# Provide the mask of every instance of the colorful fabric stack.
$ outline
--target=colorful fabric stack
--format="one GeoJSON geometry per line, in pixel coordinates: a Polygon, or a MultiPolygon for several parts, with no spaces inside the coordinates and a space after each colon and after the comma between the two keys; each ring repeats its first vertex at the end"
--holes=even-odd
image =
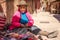
{"type": "Polygon", "coordinates": [[[0,16],[0,29],[3,29],[5,25],[6,19],[6,18],[0,16]]]}

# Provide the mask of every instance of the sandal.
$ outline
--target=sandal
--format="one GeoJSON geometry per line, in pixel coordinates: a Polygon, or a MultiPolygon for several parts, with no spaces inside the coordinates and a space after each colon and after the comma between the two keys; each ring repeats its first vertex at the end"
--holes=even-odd
{"type": "Polygon", "coordinates": [[[50,33],[49,33],[47,37],[50,38],[56,38],[58,34],[58,31],[54,31],[50,33]]]}

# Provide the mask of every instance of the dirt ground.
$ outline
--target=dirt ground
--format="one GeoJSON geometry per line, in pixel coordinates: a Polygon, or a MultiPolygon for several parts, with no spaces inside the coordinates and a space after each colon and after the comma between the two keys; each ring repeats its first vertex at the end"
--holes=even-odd
{"type": "Polygon", "coordinates": [[[48,12],[36,12],[38,13],[34,13],[32,16],[34,20],[35,23],[33,24],[36,25],[41,29],[44,31],[50,32],[55,31],[57,30],[59,34],[58,35],[56,38],[53,38],[51,39],[44,36],[42,36],[43,40],[60,40],[60,22],[52,15],[57,15],[55,14],[51,14],[48,12]]]}

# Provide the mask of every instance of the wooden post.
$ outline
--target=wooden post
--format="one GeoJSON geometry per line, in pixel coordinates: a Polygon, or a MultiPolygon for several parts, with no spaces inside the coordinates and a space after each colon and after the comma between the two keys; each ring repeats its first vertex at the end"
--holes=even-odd
{"type": "Polygon", "coordinates": [[[7,22],[10,23],[11,21],[12,14],[14,13],[14,0],[6,0],[6,4],[7,10],[6,8],[7,12],[6,10],[7,16],[7,22]]]}
{"type": "Polygon", "coordinates": [[[40,0],[35,0],[35,8],[38,9],[40,8],[40,0]]]}

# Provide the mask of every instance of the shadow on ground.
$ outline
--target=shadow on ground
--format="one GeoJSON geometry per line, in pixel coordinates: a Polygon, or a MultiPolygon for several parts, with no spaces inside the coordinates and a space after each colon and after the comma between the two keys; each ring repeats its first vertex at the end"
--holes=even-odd
{"type": "Polygon", "coordinates": [[[55,17],[60,23],[60,14],[57,14],[55,15],[52,16],[55,17]]]}

